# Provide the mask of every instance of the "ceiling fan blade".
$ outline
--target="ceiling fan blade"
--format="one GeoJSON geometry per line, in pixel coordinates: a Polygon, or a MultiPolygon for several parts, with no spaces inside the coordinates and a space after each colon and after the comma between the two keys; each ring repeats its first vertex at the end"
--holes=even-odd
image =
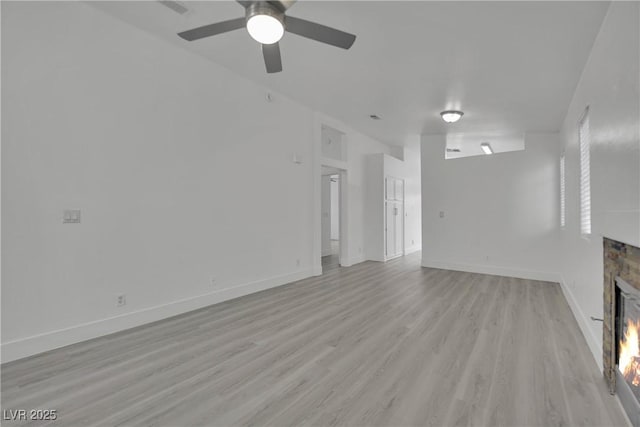
{"type": "Polygon", "coordinates": [[[345,49],[349,49],[353,44],[357,36],[330,27],[302,19],[289,16],[285,16],[285,25],[286,31],[324,43],[345,49]]]}
{"type": "Polygon", "coordinates": [[[298,1],[296,0],[280,0],[280,3],[286,8],[284,9],[288,9],[292,6],[298,1]]]}
{"type": "Polygon", "coordinates": [[[282,67],[281,56],[278,42],[273,44],[262,44],[262,48],[266,69],[267,73],[274,73],[282,71],[282,67]]]}
{"type": "Polygon", "coordinates": [[[188,41],[192,41],[242,28],[246,26],[246,18],[240,18],[229,20],[207,25],[182,32],[177,34],[182,38],[188,41]]]}

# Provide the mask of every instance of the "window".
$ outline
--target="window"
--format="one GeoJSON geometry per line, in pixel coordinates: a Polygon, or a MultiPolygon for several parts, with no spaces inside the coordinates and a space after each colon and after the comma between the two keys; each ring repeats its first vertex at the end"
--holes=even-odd
{"type": "Polygon", "coordinates": [[[560,225],[563,229],[566,224],[566,209],[565,205],[566,201],[565,190],[565,156],[563,153],[560,158],[560,225]]]}
{"type": "Polygon", "coordinates": [[[580,229],[582,235],[591,235],[591,202],[590,179],[590,143],[589,120],[589,109],[587,107],[582,118],[579,123],[579,131],[580,169],[580,229]]]}

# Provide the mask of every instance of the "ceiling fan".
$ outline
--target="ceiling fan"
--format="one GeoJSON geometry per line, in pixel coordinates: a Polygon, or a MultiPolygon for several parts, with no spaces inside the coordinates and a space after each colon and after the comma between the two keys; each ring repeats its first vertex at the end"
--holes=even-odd
{"type": "Polygon", "coordinates": [[[246,26],[251,37],[262,44],[262,50],[267,73],[274,73],[282,71],[282,67],[279,42],[286,31],[327,44],[345,49],[349,49],[355,41],[356,36],[324,25],[286,15],[286,11],[294,4],[296,0],[254,1],[249,1],[235,0],[245,8],[245,17],[214,23],[178,33],[179,36],[188,41],[192,41],[235,30],[246,26]]]}

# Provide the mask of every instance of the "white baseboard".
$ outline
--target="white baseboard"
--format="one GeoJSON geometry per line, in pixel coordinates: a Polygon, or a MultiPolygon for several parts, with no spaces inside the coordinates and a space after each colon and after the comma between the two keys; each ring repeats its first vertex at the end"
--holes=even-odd
{"type": "Polygon", "coordinates": [[[423,257],[421,265],[426,267],[451,270],[493,275],[551,282],[559,283],[561,277],[559,273],[513,269],[504,267],[484,265],[463,264],[444,261],[427,260],[423,257]]]}
{"type": "Polygon", "coordinates": [[[592,354],[598,366],[600,373],[603,369],[602,352],[602,347],[598,339],[594,335],[592,330],[589,326],[591,321],[587,318],[577,302],[573,294],[565,282],[564,278],[561,276],[560,284],[564,295],[585,339],[592,354]]]}
{"type": "Polygon", "coordinates": [[[131,312],[122,315],[90,322],[63,329],[48,332],[3,343],[1,347],[1,357],[2,363],[8,362],[83,341],[117,332],[184,313],[242,296],[279,286],[315,275],[315,266],[314,269],[302,271],[218,290],[213,292],[131,312]]]}
{"type": "Polygon", "coordinates": [[[353,266],[353,265],[361,263],[365,261],[365,257],[363,256],[358,256],[356,257],[352,257],[347,260],[347,264],[346,262],[343,266],[346,267],[353,266]]]}
{"type": "Polygon", "coordinates": [[[312,276],[321,276],[323,273],[323,269],[321,264],[315,264],[312,270],[312,276]]]}
{"type": "Polygon", "coordinates": [[[412,247],[405,248],[405,255],[408,255],[422,250],[421,246],[410,246],[412,247]]]}

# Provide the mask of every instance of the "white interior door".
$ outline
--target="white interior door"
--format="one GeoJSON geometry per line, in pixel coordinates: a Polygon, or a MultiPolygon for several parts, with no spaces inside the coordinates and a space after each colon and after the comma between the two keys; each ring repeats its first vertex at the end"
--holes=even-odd
{"type": "Polygon", "coordinates": [[[404,180],[388,176],[385,179],[385,258],[389,259],[395,257],[403,255],[404,251],[404,180]]]}
{"type": "Polygon", "coordinates": [[[395,234],[396,230],[394,218],[395,218],[395,202],[391,201],[385,201],[385,243],[386,245],[385,250],[385,254],[387,258],[392,257],[396,255],[396,238],[395,234]]]}
{"type": "Polygon", "coordinates": [[[403,222],[402,203],[394,201],[386,201],[386,220],[385,229],[386,237],[385,241],[386,245],[386,257],[390,258],[402,255],[403,249],[403,222]]]}
{"type": "Polygon", "coordinates": [[[394,179],[394,199],[396,200],[403,201],[404,199],[404,180],[398,179],[394,179]]]}
{"type": "Polygon", "coordinates": [[[394,225],[395,229],[394,233],[395,243],[395,256],[404,255],[404,220],[403,203],[397,201],[394,214],[394,225]]]}
{"type": "Polygon", "coordinates": [[[385,180],[385,200],[395,200],[395,179],[391,177],[386,177],[385,180]]]}

